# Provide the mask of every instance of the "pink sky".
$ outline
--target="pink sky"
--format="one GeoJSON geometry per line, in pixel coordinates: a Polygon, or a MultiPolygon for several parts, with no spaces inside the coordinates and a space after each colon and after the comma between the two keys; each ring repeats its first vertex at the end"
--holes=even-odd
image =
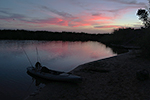
{"type": "Polygon", "coordinates": [[[138,18],[136,15],[136,11],[140,8],[144,8],[148,5],[148,1],[146,0],[2,0],[0,4],[0,29],[19,29],[36,30],[57,31],[73,31],[78,32],[99,33],[104,33],[108,32],[111,33],[115,28],[126,27],[131,27],[136,28],[141,27],[142,23],[138,18]]]}

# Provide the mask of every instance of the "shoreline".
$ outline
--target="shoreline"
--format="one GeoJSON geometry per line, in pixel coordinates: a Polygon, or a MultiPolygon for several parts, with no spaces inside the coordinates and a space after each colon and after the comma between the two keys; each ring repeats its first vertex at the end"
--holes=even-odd
{"type": "Polygon", "coordinates": [[[51,82],[44,87],[39,94],[38,94],[34,96],[30,96],[26,99],[24,100],[128,100],[132,99],[145,100],[149,100],[150,98],[149,93],[150,95],[150,90],[149,83],[150,85],[150,80],[147,80],[142,82],[136,79],[136,73],[138,70],[145,69],[149,71],[150,73],[150,62],[147,60],[139,57],[131,52],[126,53],[115,56],[99,60],[83,64],[78,66],[73,70],[70,72],[83,78],[82,82],[77,84],[61,82],[51,82]]]}

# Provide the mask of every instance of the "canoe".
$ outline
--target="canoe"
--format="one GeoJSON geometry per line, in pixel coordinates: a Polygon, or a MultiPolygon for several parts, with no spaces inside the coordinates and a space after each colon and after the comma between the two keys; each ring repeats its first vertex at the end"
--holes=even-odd
{"type": "Polygon", "coordinates": [[[63,72],[51,70],[48,71],[50,72],[42,72],[37,70],[36,68],[32,67],[28,67],[27,70],[27,72],[34,75],[44,79],[58,81],[64,81],[73,82],[77,82],[81,81],[81,77],[76,75],[71,74],[63,72]]]}

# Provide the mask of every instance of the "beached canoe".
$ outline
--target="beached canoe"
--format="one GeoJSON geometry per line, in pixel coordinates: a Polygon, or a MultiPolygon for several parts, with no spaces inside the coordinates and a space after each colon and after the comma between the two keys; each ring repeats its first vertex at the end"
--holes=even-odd
{"type": "Polygon", "coordinates": [[[38,71],[36,68],[32,67],[28,67],[27,70],[28,73],[32,74],[41,78],[50,80],[59,81],[64,81],[73,82],[77,82],[81,81],[81,77],[79,76],[74,75],[67,73],[58,71],[50,70],[48,71],[50,72],[46,72],[38,71]]]}

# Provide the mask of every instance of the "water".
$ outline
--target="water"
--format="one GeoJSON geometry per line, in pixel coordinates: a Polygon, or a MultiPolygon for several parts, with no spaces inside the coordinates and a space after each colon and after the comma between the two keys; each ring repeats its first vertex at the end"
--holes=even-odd
{"type": "Polygon", "coordinates": [[[28,56],[33,66],[35,64],[37,60],[47,67],[54,70],[63,71],[67,72],[70,71],[80,65],[84,63],[104,58],[117,55],[113,53],[111,49],[100,43],[96,42],[72,42],[52,41],[20,41],[6,40],[2,40],[4,41],[0,41],[0,100],[20,100],[26,97],[33,92],[45,86],[46,82],[45,84],[43,80],[39,80],[43,83],[39,84],[38,85],[38,81],[35,81],[33,77],[29,76],[26,72],[26,68],[31,65],[28,60],[27,57],[28,56]],[[25,54],[26,52],[27,56],[25,54]]]}

